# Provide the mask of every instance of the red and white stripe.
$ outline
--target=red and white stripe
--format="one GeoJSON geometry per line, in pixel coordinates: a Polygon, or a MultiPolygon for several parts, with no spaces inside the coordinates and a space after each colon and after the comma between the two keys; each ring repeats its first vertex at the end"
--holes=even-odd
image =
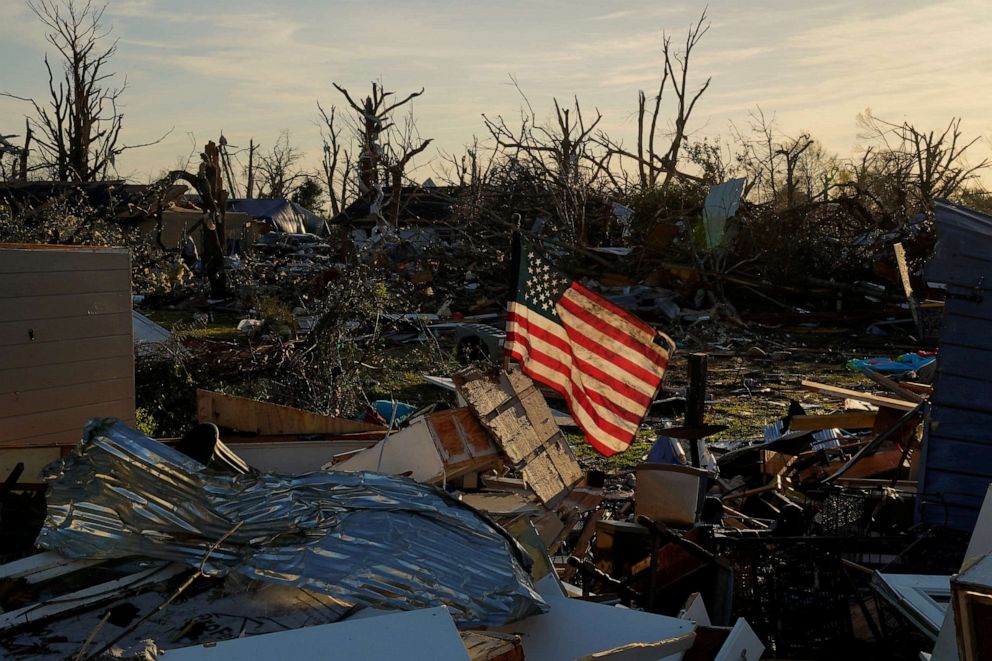
{"type": "MultiPolygon", "coordinates": [[[[510,302],[508,309],[506,352],[519,362],[524,373],[560,392],[567,401],[572,416],[585,433],[586,438],[598,451],[607,456],[626,450],[632,442],[660,384],[669,358],[669,351],[655,342],[658,333],[651,327],[577,283],[573,283],[556,303],[555,310],[561,321],[561,325],[517,302],[510,302]]],[[[661,335],[670,348],[674,346],[670,339],[661,335]]]]}

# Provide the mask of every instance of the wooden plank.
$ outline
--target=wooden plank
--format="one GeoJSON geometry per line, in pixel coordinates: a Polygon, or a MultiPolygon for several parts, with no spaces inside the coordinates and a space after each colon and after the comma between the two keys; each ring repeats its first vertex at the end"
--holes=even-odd
{"type": "Polygon", "coordinates": [[[130,255],[127,248],[88,246],[42,245],[22,245],[0,244],[0,273],[44,273],[54,271],[73,271],[83,269],[100,269],[130,271],[130,255]]]}
{"type": "Polygon", "coordinates": [[[986,443],[972,443],[947,439],[939,435],[931,435],[927,441],[931,443],[927,449],[927,469],[938,469],[968,474],[983,473],[985,467],[992,464],[992,444],[986,443]]]}
{"type": "Polygon", "coordinates": [[[471,403],[472,407],[481,418],[486,418],[501,406],[510,400],[511,395],[502,389],[494,386],[493,382],[476,370],[465,375],[457,375],[461,378],[455,378],[456,387],[463,397],[471,403]]]}
{"type": "Polygon", "coordinates": [[[962,376],[946,372],[938,373],[934,396],[930,399],[933,407],[949,408],[959,411],[969,411],[980,412],[986,415],[992,415],[992,399],[983,395],[990,390],[990,382],[982,375],[962,376]]]}
{"type": "Polygon", "coordinates": [[[112,314],[54,318],[50,319],[22,320],[4,322],[0,323],[0,346],[18,345],[116,335],[130,333],[132,328],[132,319],[129,311],[112,314]]]}
{"type": "Polygon", "coordinates": [[[785,474],[797,460],[798,456],[781,453],[769,450],[761,450],[762,466],[762,473],[772,477],[785,474]]]}
{"type": "Polygon", "coordinates": [[[337,434],[381,430],[382,426],[323,415],[291,407],[278,405],[201,389],[197,391],[198,421],[214,423],[219,427],[245,432],[264,434],[337,434]]]}
{"type": "Polygon", "coordinates": [[[129,250],[51,246],[6,246],[0,246],[0,429],[0,446],[36,449],[24,455],[38,458],[37,449],[77,445],[83,425],[92,417],[115,417],[128,421],[134,420],[134,387],[129,250]]]}
{"type": "MultiPolygon", "coordinates": [[[[603,518],[606,510],[598,509],[589,514],[572,550],[572,555],[584,560],[588,552],[591,542],[596,530],[597,523],[603,518]]],[[[565,582],[570,582],[579,569],[575,566],[567,565],[562,572],[561,577],[565,582]]]]}
{"type": "Polygon", "coordinates": [[[904,389],[896,382],[881,374],[870,369],[866,369],[862,372],[870,379],[887,390],[894,395],[907,401],[918,403],[925,401],[925,398],[914,392],[904,389]]]}
{"type": "Polygon", "coordinates": [[[933,386],[928,384],[912,382],[901,382],[900,385],[905,389],[922,395],[931,396],[934,390],[933,386]]]}
{"type": "MultiPolygon", "coordinates": [[[[871,455],[863,458],[845,472],[845,476],[852,478],[868,478],[883,473],[889,472],[901,467],[899,463],[903,453],[903,449],[898,446],[886,449],[882,449],[871,455]]],[[[828,472],[832,474],[834,470],[828,472]]],[[[843,464],[837,468],[841,468],[843,464]]]]}
{"type": "Polygon", "coordinates": [[[88,338],[82,339],[0,347],[0,364],[6,369],[11,369],[70,363],[81,360],[125,356],[133,355],[133,344],[130,332],[123,335],[88,338]]]}
{"type": "Polygon", "coordinates": [[[914,323],[919,329],[919,313],[917,303],[913,294],[909,270],[906,257],[906,253],[902,243],[895,243],[893,247],[898,271],[900,276],[900,280],[913,318],[914,323]]]}
{"type": "Polygon", "coordinates": [[[471,661],[524,661],[524,656],[521,639],[517,636],[510,634],[491,631],[461,631],[460,636],[471,661]]]}
{"type": "Polygon", "coordinates": [[[876,411],[848,411],[844,412],[826,415],[805,415],[792,417],[789,427],[790,431],[816,431],[835,428],[844,429],[869,429],[873,427],[876,415],[876,411]]]}
{"type": "Polygon", "coordinates": [[[514,463],[535,493],[546,504],[564,493],[582,478],[582,471],[542,395],[531,380],[520,372],[501,373],[498,383],[484,376],[477,370],[467,370],[455,376],[458,391],[496,440],[500,448],[510,461],[514,463]]]}
{"type": "Polygon", "coordinates": [[[992,428],[992,413],[985,411],[977,411],[958,408],[937,402],[933,407],[929,424],[929,436],[966,441],[982,444],[990,444],[989,428],[992,428]]]}
{"type": "Polygon", "coordinates": [[[987,321],[992,319],[992,306],[985,301],[978,302],[964,298],[948,298],[944,303],[944,311],[940,334],[943,335],[948,321],[956,319],[961,320],[968,319],[974,321],[987,321]]]}
{"type": "Polygon", "coordinates": [[[559,432],[557,436],[548,441],[545,445],[545,450],[564,484],[568,487],[574,486],[585,474],[575,457],[563,434],[559,432]]]}
{"type": "MultiPolygon", "coordinates": [[[[15,453],[38,449],[48,450],[53,449],[58,450],[57,454],[61,457],[61,449],[74,447],[81,440],[83,425],[73,425],[65,429],[45,432],[41,434],[27,437],[22,437],[5,441],[4,437],[0,436],[0,451],[9,451],[15,453]]],[[[133,420],[133,415],[130,419],[120,418],[130,425],[133,420]]]]}
{"type": "Polygon", "coordinates": [[[506,409],[491,417],[486,421],[488,426],[500,443],[503,450],[512,462],[519,463],[523,461],[537,450],[545,439],[539,438],[532,427],[528,423],[523,411],[514,406],[506,409]]]}
{"type": "Polygon", "coordinates": [[[550,455],[545,452],[537,455],[528,461],[520,471],[528,485],[545,504],[554,499],[571,485],[565,483],[550,455]]]}
{"type": "Polygon", "coordinates": [[[122,291],[125,285],[129,288],[130,281],[129,274],[119,269],[114,270],[96,269],[79,269],[67,271],[48,270],[32,274],[14,273],[0,273],[0,301],[12,297],[91,294],[122,291]]]}
{"type": "Polygon", "coordinates": [[[29,584],[37,584],[50,579],[55,578],[101,563],[103,559],[78,559],[74,560],[53,552],[43,552],[21,559],[0,566],[0,579],[23,579],[29,584]]]}
{"type": "MultiPolygon", "coordinates": [[[[952,342],[942,342],[940,360],[938,364],[938,374],[950,374],[967,377],[987,379],[992,372],[992,351],[974,347],[964,347],[952,342]]],[[[992,322],[985,322],[982,332],[988,334],[988,329],[992,326],[992,322]]]]}
{"type": "Polygon", "coordinates": [[[59,386],[104,381],[120,377],[133,375],[133,355],[77,360],[60,364],[33,366],[14,369],[0,369],[0,393],[22,392],[59,386]]]}
{"type": "Polygon", "coordinates": [[[75,438],[68,436],[66,444],[75,444],[85,423],[92,417],[115,417],[123,419],[133,419],[134,413],[133,396],[125,399],[93,403],[69,408],[63,408],[42,412],[8,417],[0,420],[0,445],[8,445],[18,442],[23,442],[27,438],[49,433],[55,430],[76,430],[75,438]]]}
{"type": "Polygon", "coordinates": [[[803,379],[801,386],[806,390],[837,399],[852,399],[882,407],[886,407],[904,411],[909,411],[915,408],[917,404],[912,402],[885,397],[829,385],[803,379]]]}
{"type": "Polygon", "coordinates": [[[153,568],[57,597],[47,602],[32,604],[19,609],[0,614],[0,632],[46,620],[70,612],[114,600],[118,598],[161,583],[179,574],[192,570],[188,566],[175,563],[161,563],[153,568]]]}
{"type": "Polygon", "coordinates": [[[134,380],[128,376],[105,381],[54,387],[50,388],[0,394],[0,435],[6,430],[5,420],[27,414],[50,412],[103,402],[118,401],[128,401],[134,396],[134,380]]]}
{"type": "Polygon", "coordinates": [[[86,316],[102,314],[131,313],[131,294],[129,289],[117,292],[101,293],[82,296],[73,294],[38,297],[14,297],[5,299],[0,309],[0,322],[86,316]]]}

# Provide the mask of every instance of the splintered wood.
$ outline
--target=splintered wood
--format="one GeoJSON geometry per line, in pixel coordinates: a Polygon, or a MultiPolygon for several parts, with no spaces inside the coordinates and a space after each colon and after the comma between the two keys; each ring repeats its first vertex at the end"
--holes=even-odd
{"type": "Polygon", "coordinates": [[[475,412],[481,422],[492,434],[511,463],[520,470],[526,482],[543,503],[548,503],[565,492],[582,478],[582,471],[563,435],[554,420],[551,410],[531,379],[517,371],[500,374],[498,380],[488,378],[478,370],[470,369],[458,374],[455,380],[460,394],[475,412]]]}

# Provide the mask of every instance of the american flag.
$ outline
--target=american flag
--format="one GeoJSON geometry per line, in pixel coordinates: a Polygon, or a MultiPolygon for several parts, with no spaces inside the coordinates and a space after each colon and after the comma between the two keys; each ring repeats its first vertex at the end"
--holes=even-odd
{"type": "Polygon", "coordinates": [[[547,385],[563,395],[574,419],[583,431],[587,441],[603,455],[609,456],[628,449],[660,386],[669,358],[675,347],[671,339],[558,271],[525,240],[515,236],[514,258],[515,298],[509,302],[505,352],[519,362],[522,370],[532,378],[547,385]]]}

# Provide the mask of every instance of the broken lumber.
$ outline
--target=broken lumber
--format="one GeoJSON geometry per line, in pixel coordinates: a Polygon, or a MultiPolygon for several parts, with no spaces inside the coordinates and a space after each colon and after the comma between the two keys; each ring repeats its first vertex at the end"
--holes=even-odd
{"type": "Polygon", "coordinates": [[[903,411],[911,411],[918,405],[914,402],[885,397],[820,383],[813,381],[803,380],[801,384],[803,389],[837,399],[852,399],[877,406],[891,408],[903,411]]]}
{"type": "Polygon", "coordinates": [[[544,398],[532,380],[519,371],[503,372],[493,377],[485,375],[477,369],[469,368],[455,375],[454,380],[460,396],[465,399],[485,428],[490,432],[502,451],[513,464],[520,469],[525,482],[545,505],[557,500],[569,492],[584,475],[544,398]]]}
{"type": "Polygon", "coordinates": [[[904,388],[899,384],[885,376],[879,373],[869,369],[865,369],[863,373],[874,382],[886,389],[891,393],[908,401],[918,403],[924,401],[924,397],[917,393],[904,388]]]}
{"type": "Polygon", "coordinates": [[[828,429],[870,429],[874,426],[876,415],[875,411],[861,411],[853,410],[844,412],[826,415],[805,415],[792,417],[789,427],[789,431],[818,431],[828,429]]]}
{"type": "Polygon", "coordinates": [[[162,562],[154,565],[147,569],[116,579],[56,597],[48,601],[28,605],[18,609],[0,614],[0,631],[4,631],[38,622],[110,601],[159,584],[181,573],[189,571],[189,567],[179,563],[168,563],[162,562]]]}

